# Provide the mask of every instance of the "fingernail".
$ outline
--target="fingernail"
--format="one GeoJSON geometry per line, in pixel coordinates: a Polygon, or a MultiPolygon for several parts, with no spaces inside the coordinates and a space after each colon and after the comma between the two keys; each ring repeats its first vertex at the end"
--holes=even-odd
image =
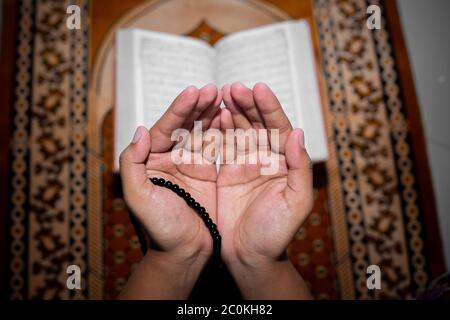
{"type": "Polygon", "coordinates": [[[184,92],[186,92],[198,90],[198,89],[197,87],[193,85],[190,85],[184,89],[184,92]]]}
{"type": "Polygon", "coordinates": [[[299,144],[301,148],[305,148],[305,144],[304,131],[302,129],[298,129],[299,133],[299,144]]]}
{"type": "Polygon", "coordinates": [[[201,88],[203,89],[211,87],[216,87],[214,83],[209,83],[205,85],[201,88]]]}
{"type": "Polygon", "coordinates": [[[268,86],[266,83],[262,82],[258,82],[254,85],[254,89],[256,87],[263,87],[267,88],[268,86]]]}
{"type": "Polygon", "coordinates": [[[132,143],[137,143],[140,139],[142,135],[142,127],[138,127],[135,132],[132,140],[132,143]]]}

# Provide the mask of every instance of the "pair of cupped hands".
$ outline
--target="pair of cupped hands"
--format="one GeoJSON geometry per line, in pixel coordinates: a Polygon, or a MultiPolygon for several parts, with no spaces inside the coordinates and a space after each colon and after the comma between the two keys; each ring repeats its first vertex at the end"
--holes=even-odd
{"type": "Polygon", "coordinates": [[[125,200],[128,205],[158,249],[150,249],[136,269],[122,293],[122,298],[186,298],[212,254],[213,249],[212,238],[203,221],[185,201],[171,190],[152,184],[148,177],[163,178],[179,185],[204,207],[217,226],[222,238],[222,259],[232,274],[245,298],[309,298],[308,291],[303,281],[286,256],[286,248],[312,209],[313,195],[311,162],[304,145],[304,132],[300,129],[294,130],[275,95],[267,85],[258,82],[251,90],[238,82],[219,89],[212,84],[199,89],[193,86],[188,87],[179,94],[161,118],[149,129],[138,127],[130,144],[120,155],[120,170],[125,200]],[[279,148],[267,151],[279,153],[279,168],[275,174],[261,175],[261,163],[252,164],[222,163],[218,172],[215,163],[206,161],[201,164],[177,164],[171,161],[171,152],[175,143],[171,138],[173,131],[180,128],[193,130],[194,121],[201,121],[203,130],[214,128],[224,132],[228,129],[279,129],[279,148]],[[225,107],[219,108],[223,100],[225,107]]]}

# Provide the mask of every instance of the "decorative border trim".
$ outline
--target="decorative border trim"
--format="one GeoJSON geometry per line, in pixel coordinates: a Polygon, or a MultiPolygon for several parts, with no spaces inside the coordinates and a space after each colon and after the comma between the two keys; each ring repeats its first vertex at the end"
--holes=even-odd
{"type": "Polygon", "coordinates": [[[12,157],[11,168],[14,172],[11,179],[11,184],[10,233],[10,253],[9,266],[10,270],[9,283],[9,298],[14,300],[19,299],[23,299],[27,297],[27,285],[26,281],[27,277],[27,260],[26,255],[27,233],[26,224],[28,212],[28,165],[29,147],[28,143],[29,137],[29,114],[31,107],[31,96],[30,87],[32,64],[33,40],[34,10],[33,1],[29,0],[22,0],[19,6],[20,17],[18,22],[19,26],[17,49],[16,68],[15,81],[16,79],[13,123],[15,127],[11,141],[11,153],[12,157]]]}
{"type": "MultiPolygon", "coordinates": [[[[410,135],[406,119],[404,115],[404,110],[402,102],[399,96],[398,76],[395,67],[395,62],[389,42],[389,33],[386,29],[386,21],[382,15],[382,29],[377,32],[373,32],[373,39],[375,43],[377,54],[380,60],[385,62],[380,65],[380,76],[382,80],[384,97],[386,102],[386,106],[391,127],[391,134],[396,163],[396,167],[398,171],[398,184],[401,191],[402,207],[404,208],[403,217],[405,221],[405,233],[408,234],[408,246],[410,258],[410,267],[413,279],[411,284],[413,292],[418,293],[426,289],[429,279],[426,269],[427,261],[423,253],[424,243],[422,238],[423,234],[420,219],[423,214],[418,206],[417,201],[418,195],[416,191],[417,186],[413,171],[414,167],[414,163],[410,157],[409,139],[410,135]]],[[[371,2],[382,7],[382,3],[377,0],[371,2]]]]}
{"type": "MultiPolygon", "coordinates": [[[[337,115],[332,112],[325,112],[329,114],[329,121],[327,121],[327,133],[329,140],[330,159],[327,163],[327,169],[330,177],[328,194],[330,198],[330,214],[333,225],[334,240],[336,253],[336,268],[338,276],[341,298],[346,299],[355,299],[353,275],[351,271],[352,262],[350,250],[350,241],[348,235],[348,230],[344,205],[341,183],[341,175],[346,172],[341,168],[342,164],[339,160],[338,155],[339,151],[335,143],[335,136],[340,134],[345,136],[347,134],[345,117],[337,115]]],[[[316,0],[315,7],[316,23],[319,35],[319,42],[322,55],[322,63],[324,70],[329,101],[329,106],[330,110],[338,109],[343,110],[345,103],[341,95],[338,100],[332,98],[333,93],[331,89],[334,84],[339,84],[339,77],[336,71],[338,69],[336,40],[331,31],[333,28],[333,23],[331,19],[330,6],[328,2],[324,0],[316,0]]],[[[345,150],[349,150],[348,142],[345,150]]]]}
{"type": "Polygon", "coordinates": [[[418,202],[421,212],[423,212],[423,219],[426,230],[426,244],[427,258],[432,277],[435,278],[443,274],[446,269],[441,238],[434,191],[431,176],[427,150],[427,145],[424,134],[421,115],[408,56],[396,2],[391,0],[381,0],[384,11],[385,25],[389,31],[398,78],[403,106],[405,112],[408,116],[408,124],[411,142],[414,146],[411,153],[416,167],[415,174],[420,194],[418,202]]]}
{"type": "Polygon", "coordinates": [[[49,298],[82,299],[86,297],[87,287],[76,291],[67,291],[65,267],[69,264],[78,264],[83,271],[81,283],[86,283],[86,204],[86,186],[87,62],[87,27],[84,31],[67,29],[65,23],[66,7],[71,4],[81,5],[84,19],[87,15],[87,0],[55,2],[23,0],[18,3],[20,14],[16,64],[16,80],[13,123],[14,127],[11,148],[12,159],[11,163],[10,250],[10,272],[8,294],[9,299],[49,298]]]}
{"type": "MultiPolygon", "coordinates": [[[[89,248],[86,247],[87,225],[87,132],[87,106],[88,74],[87,70],[88,60],[88,26],[86,22],[88,15],[87,0],[76,0],[68,3],[78,5],[81,9],[82,24],[81,29],[70,33],[70,43],[71,61],[70,65],[75,67],[71,78],[69,91],[70,97],[70,118],[72,122],[70,130],[70,151],[71,155],[70,172],[70,202],[71,206],[70,211],[70,250],[74,255],[72,263],[78,265],[83,272],[83,278],[82,283],[86,284],[90,269],[88,267],[89,248]]],[[[86,298],[87,286],[80,290],[75,290],[72,298],[79,299],[86,298]]]]}

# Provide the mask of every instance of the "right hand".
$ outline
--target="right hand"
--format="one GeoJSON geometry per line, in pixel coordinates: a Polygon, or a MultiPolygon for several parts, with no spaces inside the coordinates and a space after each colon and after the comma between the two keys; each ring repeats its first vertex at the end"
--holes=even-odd
{"type": "Polygon", "coordinates": [[[173,130],[180,128],[191,130],[195,121],[202,121],[203,129],[218,128],[220,124],[219,105],[222,99],[221,92],[213,85],[208,85],[199,90],[192,86],[185,89],[173,102],[166,112],[149,131],[143,127],[138,128],[132,142],[122,153],[120,157],[120,173],[122,180],[125,201],[133,213],[148,233],[154,245],[172,257],[176,257],[177,263],[199,261],[203,264],[207,261],[212,252],[211,237],[203,222],[196,212],[185,203],[183,199],[168,189],[153,185],[149,178],[154,177],[163,178],[177,184],[185,190],[205,208],[215,222],[216,220],[216,167],[214,163],[176,165],[171,160],[171,152],[174,142],[170,140],[173,130]]]}

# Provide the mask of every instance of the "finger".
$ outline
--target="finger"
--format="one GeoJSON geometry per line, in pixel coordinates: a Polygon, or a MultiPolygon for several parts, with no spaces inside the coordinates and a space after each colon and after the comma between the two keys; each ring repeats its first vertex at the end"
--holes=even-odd
{"type": "MultiPolygon", "coordinates": [[[[257,130],[256,135],[251,143],[260,143],[259,137],[263,138],[260,140],[264,143],[268,141],[267,130],[260,130],[265,128],[265,126],[262,118],[255,104],[252,90],[251,90],[238,82],[231,85],[231,89],[230,90],[232,99],[240,108],[245,114],[248,119],[251,123],[252,127],[257,130]]],[[[242,148],[241,144],[237,141],[238,156],[242,148]]],[[[263,146],[267,147],[268,145],[263,146]]]]}
{"type": "Polygon", "coordinates": [[[235,132],[238,163],[248,163],[248,156],[256,153],[257,133],[253,128],[262,128],[263,126],[262,118],[260,117],[253,100],[253,92],[242,84],[238,82],[231,84],[230,93],[233,103],[245,114],[247,119],[251,122],[251,130],[239,128],[236,128],[235,132]],[[239,162],[239,160],[244,161],[246,162],[239,162]]]}
{"type": "Polygon", "coordinates": [[[232,132],[235,126],[233,120],[231,112],[227,108],[221,109],[220,118],[220,127],[223,134],[222,142],[223,144],[221,156],[221,164],[228,164],[234,161],[236,154],[236,145],[235,141],[234,134],[227,134],[227,131],[232,132]]]}
{"type": "Polygon", "coordinates": [[[286,150],[285,155],[288,168],[287,185],[285,192],[286,199],[292,203],[300,203],[309,207],[312,207],[312,194],[313,184],[312,163],[304,146],[304,132],[300,129],[294,129],[289,135],[286,144],[286,150]]]}
{"type": "MultiPolygon", "coordinates": [[[[202,128],[205,130],[209,128],[214,117],[219,113],[220,109],[220,102],[221,104],[223,94],[221,90],[216,90],[216,97],[214,101],[206,108],[198,118],[197,121],[202,121],[202,128]]],[[[220,118],[219,120],[219,125],[220,123],[220,118]]]]}
{"type": "Polygon", "coordinates": [[[219,110],[219,105],[221,100],[218,100],[219,96],[218,91],[215,85],[207,85],[200,90],[200,97],[195,110],[185,124],[185,128],[190,128],[190,138],[184,146],[187,151],[196,152],[201,152],[202,148],[202,138],[203,132],[207,130],[213,118],[219,110]],[[190,120],[194,123],[189,123],[190,120]]]}
{"type": "Polygon", "coordinates": [[[257,107],[264,121],[266,128],[269,129],[269,137],[271,129],[279,129],[279,150],[274,150],[272,151],[283,153],[285,152],[285,146],[288,136],[292,130],[292,127],[290,122],[283,110],[281,105],[271,89],[266,85],[262,83],[257,83],[253,89],[254,99],[257,107]]]}
{"type": "Polygon", "coordinates": [[[203,146],[201,151],[203,160],[205,160],[207,164],[211,164],[215,163],[220,152],[222,144],[222,135],[219,129],[215,128],[210,128],[204,133],[203,140],[203,146]]]}
{"type": "Polygon", "coordinates": [[[203,146],[203,157],[210,163],[215,163],[220,152],[220,149],[222,145],[222,136],[220,130],[221,109],[219,108],[215,115],[211,121],[209,126],[206,130],[204,135],[203,146]]]}
{"type": "Polygon", "coordinates": [[[161,118],[160,118],[150,130],[150,134],[153,142],[151,148],[151,152],[167,152],[172,146],[175,141],[171,141],[171,137],[172,133],[175,129],[182,128],[188,116],[190,116],[195,108],[199,99],[199,90],[194,86],[189,86],[180,93],[175,99],[171,105],[161,118]]]}
{"type": "Polygon", "coordinates": [[[243,111],[235,102],[232,98],[231,95],[231,87],[230,85],[226,85],[222,88],[223,94],[223,100],[226,107],[231,113],[233,122],[236,128],[241,128],[245,130],[246,130],[252,127],[251,123],[250,122],[245,115],[243,111]]]}
{"type": "Polygon", "coordinates": [[[258,160],[258,154],[257,137],[257,133],[255,129],[245,130],[239,128],[234,131],[235,136],[236,148],[236,164],[257,164],[258,160]]]}
{"type": "MultiPolygon", "coordinates": [[[[202,114],[209,109],[209,107],[213,106],[215,101],[218,94],[217,87],[213,84],[209,84],[202,87],[199,91],[199,98],[197,104],[194,109],[189,115],[186,119],[183,127],[189,130],[193,127],[195,121],[199,121],[203,119],[200,119],[202,114]]],[[[212,113],[211,117],[216,113],[214,112],[212,113]]],[[[205,114],[204,117],[208,116],[208,114],[205,114]]]]}
{"type": "Polygon", "coordinates": [[[151,140],[149,132],[145,127],[139,126],[136,131],[132,141],[127,148],[123,150],[120,156],[120,174],[124,191],[126,193],[125,196],[141,192],[143,185],[153,188],[151,183],[148,183],[148,179],[146,173],[146,166],[145,164],[149,155],[151,147],[151,140]]]}
{"type": "Polygon", "coordinates": [[[254,128],[263,128],[264,126],[263,120],[255,104],[252,90],[251,90],[239,82],[232,84],[230,90],[232,100],[236,103],[245,114],[248,119],[251,123],[254,128]]]}
{"type": "Polygon", "coordinates": [[[210,128],[213,129],[220,129],[221,115],[221,110],[220,107],[216,114],[213,118],[208,129],[210,128]]]}
{"type": "Polygon", "coordinates": [[[232,115],[229,109],[227,108],[225,108],[221,110],[220,117],[220,127],[222,131],[224,131],[228,129],[234,129],[235,126],[234,123],[232,115]]]}

